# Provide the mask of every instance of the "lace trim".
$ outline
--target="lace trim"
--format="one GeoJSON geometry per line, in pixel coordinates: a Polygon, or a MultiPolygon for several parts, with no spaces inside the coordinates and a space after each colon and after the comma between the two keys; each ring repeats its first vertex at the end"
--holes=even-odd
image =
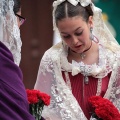
{"type": "Polygon", "coordinates": [[[99,96],[101,93],[102,83],[102,79],[100,77],[98,80],[97,91],[96,96],[99,96]]]}
{"type": "Polygon", "coordinates": [[[66,85],[70,88],[71,92],[72,90],[71,84],[68,72],[63,72],[65,73],[66,83],[66,85]]]}
{"type": "Polygon", "coordinates": [[[106,76],[108,76],[106,75],[112,71],[112,67],[111,67],[115,57],[115,55],[113,55],[113,53],[108,50],[109,51],[105,51],[105,49],[101,46],[99,46],[99,61],[98,66],[96,63],[91,65],[87,65],[82,62],[77,63],[77,62],[73,60],[72,63],[72,64],[68,62],[67,57],[67,55],[64,50],[61,55],[61,67],[62,71],[67,71],[72,72],[72,75],[75,75],[79,73],[83,74],[85,76],[92,76],[96,78],[102,78],[106,76]],[[109,54],[111,54],[111,59],[109,55],[109,54]],[[109,60],[110,59],[112,60],[109,60]]]}
{"type": "Polygon", "coordinates": [[[19,65],[21,58],[21,48],[22,44],[20,36],[20,30],[19,30],[16,16],[15,16],[13,11],[14,1],[12,0],[0,0],[0,41],[7,46],[10,51],[11,51],[13,55],[14,61],[17,65],[19,65]]]}

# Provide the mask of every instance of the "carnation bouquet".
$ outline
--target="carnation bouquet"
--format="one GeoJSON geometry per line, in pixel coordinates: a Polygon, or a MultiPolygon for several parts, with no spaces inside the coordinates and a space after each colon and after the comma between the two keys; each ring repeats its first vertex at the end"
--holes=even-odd
{"type": "Polygon", "coordinates": [[[43,93],[38,90],[32,90],[34,89],[30,90],[28,89],[26,90],[29,104],[29,108],[30,112],[35,118],[37,120],[41,120],[41,116],[43,109],[44,105],[47,105],[47,107],[50,103],[50,96],[45,93],[43,93]]]}
{"type": "Polygon", "coordinates": [[[94,96],[90,98],[89,97],[89,101],[94,109],[94,113],[92,115],[90,120],[120,120],[120,113],[116,107],[111,103],[113,102],[111,102],[107,99],[103,98],[99,96],[94,96]]]}

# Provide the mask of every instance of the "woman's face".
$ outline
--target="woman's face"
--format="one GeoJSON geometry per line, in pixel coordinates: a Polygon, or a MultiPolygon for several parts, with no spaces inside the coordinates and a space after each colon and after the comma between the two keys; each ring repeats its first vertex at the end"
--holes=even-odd
{"type": "Polygon", "coordinates": [[[90,36],[90,27],[94,26],[93,25],[92,22],[93,24],[92,20],[92,16],[90,16],[88,22],[86,22],[79,16],[75,17],[69,18],[65,18],[59,21],[58,22],[57,26],[59,30],[61,36],[64,41],[68,46],[69,47],[71,47],[69,48],[77,53],[81,53],[89,47],[91,43],[90,36]]]}

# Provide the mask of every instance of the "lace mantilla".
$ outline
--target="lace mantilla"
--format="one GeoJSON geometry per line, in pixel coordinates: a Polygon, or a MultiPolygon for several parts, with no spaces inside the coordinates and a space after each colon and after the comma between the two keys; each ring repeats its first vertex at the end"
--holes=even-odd
{"type": "Polygon", "coordinates": [[[14,15],[13,8],[14,4],[13,0],[0,0],[0,41],[5,44],[12,53],[13,55],[14,60],[17,65],[19,65],[21,58],[21,49],[22,43],[20,37],[20,31],[18,27],[17,21],[17,17],[14,15]]]}
{"type": "MultiPolygon", "coordinates": [[[[66,55],[67,51],[63,48],[66,46],[63,47],[62,43],[59,43],[47,51],[42,59],[39,70],[36,84],[35,85],[35,89],[39,89],[44,92],[48,93],[51,97],[51,103],[48,109],[46,107],[43,113],[44,117],[48,118],[52,120],[87,120],[78,103],[74,97],[69,86],[68,87],[63,79],[61,70],[62,71],[63,70],[67,72],[72,72],[73,65],[68,62],[65,62],[67,58],[66,55]],[[49,114],[48,112],[49,110],[49,114]]],[[[103,58],[106,62],[101,62],[99,63],[102,65],[105,63],[106,67],[107,70],[102,74],[99,73],[100,78],[101,77],[99,80],[98,85],[97,95],[99,95],[100,89],[101,79],[103,77],[108,73],[112,70],[110,81],[108,87],[108,89],[104,97],[105,97],[111,100],[116,106],[119,110],[120,102],[117,96],[120,95],[120,84],[115,85],[119,78],[120,77],[115,75],[118,74],[120,74],[118,70],[116,71],[117,68],[115,67],[118,60],[119,59],[116,54],[115,54],[109,50],[104,50],[104,53],[103,50],[104,48],[101,47],[100,49],[102,54],[105,54],[102,56],[107,56],[105,57],[101,57],[102,60],[103,58]],[[110,68],[110,71],[109,70],[108,68],[110,68]],[[114,60],[114,65],[113,63],[114,60]]],[[[118,66],[119,70],[120,68],[120,63],[118,66]]]]}

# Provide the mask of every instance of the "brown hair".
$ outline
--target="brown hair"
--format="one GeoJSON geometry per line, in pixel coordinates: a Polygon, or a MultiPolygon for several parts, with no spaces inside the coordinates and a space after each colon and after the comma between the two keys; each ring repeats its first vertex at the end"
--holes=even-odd
{"type": "Polygon", "coordinates": [[[79,4],[75,6],[70,3],[67,1],[64,2],[57,6],[57,8],[55,12],[55,20],[57,25],[57,22],[67,17],[70,17],[81,16],[83,19],[84,20],[87,22],[89,18],[89,16],[93,16],[93,12],[91,8],[91,5],[89,5],[85,7],[81,6],[80,2],[79,4]]]}
{"type": "Polygon", "coordinates": [[[17,11],[18,13],[21,7],[21,3],[20,0],[12,0],[14,1],[14,5],[13,10],[16,15],[17,11]]]}

